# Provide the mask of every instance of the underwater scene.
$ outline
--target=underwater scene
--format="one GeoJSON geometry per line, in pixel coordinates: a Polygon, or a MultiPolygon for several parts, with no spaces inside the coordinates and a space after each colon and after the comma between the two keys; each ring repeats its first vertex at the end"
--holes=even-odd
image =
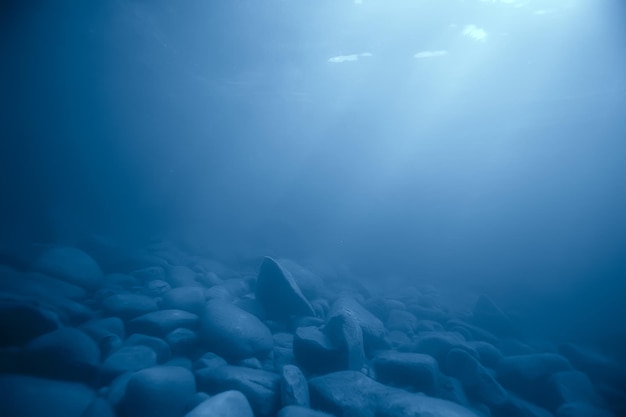
{"type": "Polygon", "coordinates": [[[626,1],[617,0],[0,0],[0,417],[626,417],[626,1]]]}

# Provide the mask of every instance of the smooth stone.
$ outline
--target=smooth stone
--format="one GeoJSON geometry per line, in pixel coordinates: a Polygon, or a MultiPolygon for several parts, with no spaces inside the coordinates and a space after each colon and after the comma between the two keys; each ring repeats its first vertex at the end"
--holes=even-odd
{"type": "Polygon", "coordinates": [[[297,366],[291,365],[285,365],[281,371],[281,404],[284,406],[291,405],[295,405],[307,407],[310,405],[309,393],[307,381],[303,373],[297,366]]]}
{"type": "Polygon", "coordinates": [[[339,297],[333,304],[328,314],[328,322],[332,321],[335,316],[345,316],[352,317],[356,320],[362,331],[365,350],[367,352],[374,349],[387,348],[388,346],[385,336],[386,331],[381,320],[367,310],[353,297],[339,297]]]}
{"type": "Polygon", "coordinates": [[[166,280],[173,288],[184,287],[202,287],[202,284],[196,280],[197,273],[191,269],[185,266],[168,266],[166,269],[166,280]]]}
{"type": "Polygon", "coordinates": [[[199,287],[178,287],[180,288],[175,288],[163,295],[160,305],[160,309],[175,309],[187,311],[198,315],[202,313],[206,300],[204,293],[204,289],[199,287]]]}
{"type": "Polygon", "coordinates": [[[240,278],[233,278],[231,279],[227,279],[222,281],[220,285],[226,289],[232,296],[234,298],[239,298],[244,296],[250,293],[250,289],[246,281],[240,278]]]}
{"type": "Polygon", "coordinates": [[[345,352],[346,363],[342,367],[343,369],[356,370],[363,370],[367,361],[365,354],[364,341],[362,330],[359,321],[353,315],[347,314],[339,314],[331,317],[326,327],[326,332],[334,343],[337,346],[345,352]]]}
{"type": "Polygon", "coordinates": [[[546,384],[546,388],[539,404],[547,408],[552,411],[556,411],[562,405],[568,403],[580,402],[589,404],[601,408],[605,408],[606,404],[596,391],[590,379],[585,373],[578,371],[565,371],[556,373],[551,375],[546,384]]]}
{"type": "Polygon", "coordinates": [[[131,333],[142,333],[154,336],[163,337],[173,330],[180,327],[194,329],[197,327],[199,319],[197,315],[183,310],[159,310],[135,318],[128,322],[128,328],[131,333]]]}
{"type": "Polygon", "coordinates": [[[212,300],[206,303],[205,309],[200,321],[199,337],[206,347],[219,355],[232,360],[242,359],[255,356],[264,356],[272,350],[274,344],[271,332],[257,317],[241,309],[230,303],[218,300],[212,300]]]}
{"type": "Polygon", "coordinates": [[[419,417],[479,417],[476,413],[460,405],[444,400],[407,392],[403,390],[386,386],[379,383],[359,372],[353,371],[341,371],[313,378],[309,382],[312,408],[342,416],[402,417],[406,416],[419,417]]]}
{"type": "Polygon", "coordinates": [[[233,390],[230,390],[217,394],[201,403],[183,417],[254,417],[253,411],[246,397],[239,391],[233,390]]]}
{"type": "Polygon", "coordinates": [[[496,416],[515,417],[554,417],[554,415],[549,411],[537,405],[520,398],[511,395],[505,404],[493,408],[493,412],[496,416]]]}
{"type": "Polygon", "coordinates": [[[154,280],[148,282],[145,287],[144,291],[143,291],[145,295],[152,297],[161,297],[172,289],[170,285],[166,282],[162,280],[154,280]]]}
{"type": "Polygon", "coordinates": [[[236,362],[234,365],[246,367],[254,369],[263,369],[263,365],[259,359],[254,357],[252,358],[247,358],[236,362]]]}
{"type": "Polygon", "coordinates": [[[332,342],[330,338],[321,331],[318,327],[302,327],[296,329],[295,336],[293,340],[293,354],[297,362],[309,372],[320,373],[324,373],[336,371],[344,369],[346,362],[346,352],[342,350],[332,342]]]}
{"type": "Polygon", "coordinates": [[[81,383],[67,382],[22,375],[0,374],[0,417],[36,417],[49,416],[82,417],[96,396],[94,391],[81,383]]]}
{"type": "Polygon", "coordinates": [[[382,383],[402,388],[410,387],[413,390],[433,395],[436,392],[439,374],[439,368],[436,360],[432,357],[428,355],[416,353],[405,353],[390,350],[381,352],[374,357],[372,361],[377,380],[382,383]]]}
{"type": "Polygon", "coordinates": [[[242,298],[235,301],[234,305],[252,314],[261,320],[266,320],[267,316],[264,309],[262,305],[258,300],[250,298],[242,298]]]}
{"type": "Polygon", "coordinates": [[[152,266],[136,270],[130,273],[130,275],[143,282],[147,283],[151,281],[166,281],[166,276],[165,269],[160,266],[152,266]]]}
{"type": "Polygon", "coordinates": [[[456,348],[462,349],[467,351],[477,358],[478,354],[473,348],[469,347],[461,334],[454,332],[423,332],[414,338],[414,344],[402,348],[413,352],[427,354],[434,357],[440,364],[445,363],[446,356],[451,349],[456,348]]]}
{"type": "Polygon", "coordinates": [[[207,352],[198,359],[193,365],[193,369],[198,370],[205,368],[212,369],[219,367],[224,366],[228,364],[224,359],[212,352],[207,352]]]}
{"type": "Polygon", "coordinates": [[[72,284],[63,280],[39,273],[25,273],[21,277],[24,281],[24,285],[35,286],[39,287],[44,291],[48,291],[58,296],[68,298],[74,300],[82,300],[86,295],[85,289],[77,285],[72,284]]]}
{"type": "Polygon", "coordinates": [[[407,311],[394,309],[390,310],[387,318],[385,324],[386,329],[391,331],[395,330],[404,332],[408,334],[413,334],[417,325],[417,320],[415,316],[411,313],[407,311]]]}
{"type": "Polygon", "coordinates": [[[42,376],[58,379],[63,379],[79,381],[92,381],[96,374],[96,370],[100,363],[101,355],[100,349],[94,340],[82,331],[74,328],[63,328],[41,335],[27,344],[21,360],[23,368],[29,373],[33,373],[42,376]]]}
{"type": "Polygon", "coordinates": [[[190,329],[178,328],[169,333],[165,338],[166,341],[175,355],[189,355],[197,348],[199,339],[196,333],[190,329]]]}
{"type": "Polygon", "coordinates": [[[117,317],[109,317],[105,318],[91,320],[81,325],[80,329],[93,338],[98,344],[102,338],[106,337],[112,334],[124,340],[125,336],[125,326],[123,321],[117,317]]]}
{"type": "Polygon", "coordinates": [[[54,247],[46,250],[42,253],[32,266],[34,271],[50,275],[81,287],[92,288],[96,286],[102,278],[103,273],[99,266],[91,256],[79,249],[70,247],[54,247]]]}
{"type": "Polygon", "coordinates": [[[497,348],[493,345],[487,342],[481,341],[471,341],[466,344],[478,353],[479,357],[478,358],[481,364],[491,369],[495,369],[498,365],[503,356],[502,352],[497,348]]]}
{"type": "Polygon", "coordinates": [[[445,323],[451,319],[450,314],[438,308],[434,307],[425,307],[421,305],[407,303],[406,307],[407,311],[411,312],[417,319],[422,320],[428,320],[440,323],[440,324],[445,323]]]}
{"type": "Polygon", "coordinates": [[[55,311],[30,298],[16,296],[12,294],[0,293],[0,347],[9,346],[21,346],[33,339],[41,335],[58,329],[62,327],[62,322],[59,314],[55,311]]]}
{"type": "Polygon", "coordinates": [[[269,257],[265,257],[261,265],[256,284],[256,298],[263,306],[267,314],[268,318],[281,319],[287,319],[290,315],[310,316],[314,316],[315,313],[309,302],[302,292],[290,273],[273,259],[269,257]]]}
{"type": "Polygon", "coordinates": [[[569,343],[566,343],[559,346],[559,352],[565,357],[579,370],[586,373],[593,380],[603,381],[613,385],[626,386],[626,364],[621,363],[609,356],[590,348],[569,343]]]}
{"type": "Polygon", "coordinates": [[[249,401],[256,415],[263,417],[273,416],[277,412],[280,405],[280,375],[266,371],[228,365],[211,369],[206,368],[196,371],[196,376],[198,383],[200,389],[209,393],[216,393],[228,390],[237,390],[242,392],[249,401]]]}
{"type": "Polygon", "coordinates": [[[389,315],[392,310],[406,311],[406,305],[402,302],[398,300],[380,297],[372,297],[364,302],[363,306],[375,315],[382,321],[386,321],[389,315]]]}
{"type": "Polygon", "coordinates": [[[212,397],[208,394],[204,392],[196,392],[190,399],[186,405],[185,410],[185,415],[186,415],[198,406],[207,400],[211,398],[212,397]]]}
{"type": "Polygon", "coordinates": [[[314,410],[307,407],[293,405],[289,405],[282,408],[277,415],[277,417],[333,417],[332,415],[325,413],[321,411],[314,410]]]}
{"type": "Polygon", "coordinates": [[[289,272],[300,290],[305,297],[310,300],[326,296],[325,292],[324,283],[321,277],[310,270],[290,259],[278,259],[276,262],[285,270],[289,272]]]}
{"type": "Polygon", "coordinates": [[[234,299],[232,295],[226,288],[221,285],[215,285],[214,287],[208,288],[204,290],[204,295],[207,300],[215,300],[213,299],[221,300],[227,302],[233,302],[234,299]]]}
{"type": "Polygon", "coordinates": [[[109,356],[102,365],[102,373],[107,378],[111,378],[130,371],[137,371],[142,369],[149,368],[157,364],[157,355],[154,350],[149,347],[141,345],[123,347],[109,356]]]}
{"type": "Polygon", "coordinates": [[[119,273],[110,273],[105,275],[102,281],[103,288],[104,287],[122,289],[129,289],[139,285],[139,280],[135,277],[131,275],[127,274],[119,273]]]}
{"type": "Polygon", "coordinates": [[[103,300],[101,307],[109,314],[127,320],[153,312],[159,309],[155,300],[145,295],[128,293],[119,294],[113,295],[103,300]]]}
{"type": "Polygon", "coordinates": [[[448,331],[463,333],[467,341],[482,341],[490,343],[496,345],[499,341],[499,337],[488,331],[459,319],[450,319],[446,324],[448,331]]]}
{"type": "Polygon", "coordinates": [[[124,343],[124,345],[128,347],[135,346],[146,346],[154,350],[157,356],[157,362],[161,363],[166,361],[170,359],[172,355],[172,351],[168,343],[164,340],[160,338],[139,333],[135,333],[128,337],[124,343]]]}
{"type": "Polygon", "coordinates": [[[187,404],[196,391],[196,385],[194,376],[188,369],[171,366],[158,366],[141,370],[132,375],[126,387],[126,392],[121,405],[122,416],[133,417],[137,416],[146,417],[163,417],[182,416],[187,404]]]}
{"type": "Polygon", "coordinates": [[[116,409],[122,401],[125,395],[127,386],[130,379],[134,374],[134,372],[126,372],[114,378],[110,384],[105,396],[108,402],[116,409]]]}

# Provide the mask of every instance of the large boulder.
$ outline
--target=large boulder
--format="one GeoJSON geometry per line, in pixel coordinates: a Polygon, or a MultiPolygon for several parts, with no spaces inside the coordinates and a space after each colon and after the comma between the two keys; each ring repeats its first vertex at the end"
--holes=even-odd
{"type": "Polygon", "coordinates": [[[206,305],[200,321],[199,338],[207,348],[223,357],[233,360],[242,359],[253,356],[263,356],[272,350],[274,342],[270,330],[255,316],[227,302],[219,300],[210,300],[206,305]]]}
{"type": "Polygon", "coordinates": [[[385,329],[381,320],[366,309],[353,297],[339,297],[333,304],[328,314],[328,322],[331,322],[339,316],[343,316],[353,318],[360,327],[363,335],[363,341],[366,352],[376,349],[388,347],[385,338],[385,329]]]}
{"type": "Polygon", "coordinates": [[[0,293],[0,347],[11,346],[21,346],[38,336],[59,329],[62,325],[61,319],[58,313],[54,310],[32,299],[5,293],[0,293]]]}
{"type": "Polygon", "coordinates": [[[428,355],[413,353],[406,353],[390,350],[381,352],[374,357],[372,362],[376,375],[376,379],[385,384],[405,388],[409,388],[416,391],[433,395],[437,389],[439,374],[439,368],[435,359],[428,355]]]}

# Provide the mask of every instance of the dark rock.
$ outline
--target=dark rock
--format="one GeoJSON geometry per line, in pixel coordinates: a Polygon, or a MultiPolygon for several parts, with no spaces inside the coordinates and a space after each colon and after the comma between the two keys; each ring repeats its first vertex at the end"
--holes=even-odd
{"type": "Polygon", "coordinates": [[[486,330],[471,324],[459,319],[451,319],[446,324],[447,328],[451,331],[458,331],[462,330],[467,335],[466,339],[474,341],[483,341],[487,342],[491,344],[496,344],[499,342],[499,338],[490,332],[486,330]]]}
{"type": "Polygon", "coordinates": [[[194,329],[198,326],[198,315],[182,310],[160,310],[137,317],[128,322],[128,330],[132,333],[142,333],[155,336],[163,337],[173,330],[180,327],[194,329]]]}
{"type": "Polygon", "coordinates": [[[182,415],[187,404],[196,391],[194,376],[190,371],[184,368],[168,366],[158,366],[138,371],[133,375],[128,382],[125,395],[120,408],[122,416],[127,417],[141,416],[146,417],[169,417],[182,415]]]}
{"type": "Polygon", "coordinates": [[[494,376],[472,355],[468,351],[456,348],[453,348],[447,353],[445,370],[450,375],[458,379],[463,385],[467,393],[472,399],[485,404],[491,407],[504,405],[509,399],[509,395],[496,380],[494,376]]]}
{"type": "Polygon", "coordinates": [[[494,415],[500,417],[554,417],[552,413],[547,410],[532,403],[511,395],[506,403],[493,408],[494,415]]]}
{"type": "Polygon", "coordinates": [[[198,345],[198,337],[195,332],[189,329],[181,328],[174,330],[167,335],[165,339],[170,346],[173,353],[179,355],[188,355],[194,352],[198,345]]]}
{"type": "Polygon", "coordinates": [[[190,399],[186,405],[185,408],[185,415],[186,415],[198,406],[203,403],[207,400],[211,398],[212,397],[208,394],[204,392],[196,392],[190,399]]]}
{"type": "Polygon", "coordinates": [[[602,353],[589,348],[573,344],[567,343],[559,346],[559,352],[571,362],[576,369],[586,373],[593,380],[602,381],[611,384],[621,386],[626,386],[626,367],[625,365],[602,353]]]}
{"type": "Polygon", "coordinates": [[[209,393],[216,393],[228,390],[234,390],[241,391],[249,401],[255,413],[262,417],[268,417],[274,415],[278,409],[280,404],[280,375],[266,371],[228,365],[211,369],[206,368],[196,371],[196,376],[198,383],[200,389],[209,393]]]}
{"type": "Polygon", "coordinates": [[[273,347],[273,340],[270,330],[255,316],[227,302],[216,300],[212,300],[207,303],[201,319],[199,334],[201,340],[207,348],[224,357],[233,360],[266,355],[273,347]]]}
{"type": "Polygon", "coordinates": [[[111,288],[128,289],[139,285],[139,280],[135,277],[131,275],[119,273],[109,273],[104,276],[102,283],[103,287],[111,288]]]}
{"type": "Polygon", "coordinates": [[[503,357],[500,361],[497,371],[498,380],[502,383],[504,387],[521,395],[525,398],[533,402],[542,398],[545,390],[547,381],[552,374],[563,371],[573,370],[572,366],[567,359],[560,355],[549,353],[542,353],[540,354],[524,355],[503,357]]]}
{"type": "Polygon", "coordinates": [[[504,337],[509,336],[517,336],[517,330],[511,319],[489,298],[485,295],[478,296],[478,298],[474,307],[472,317],[472,323],[489,331],[498,336],[504,337]]]}
{"type": "Polygon", "coordinates": [[[224,359],[212,352],[207,352],[198,359],[194,364],[193,369],[197,370],[205,368],[212,369],[223,366],[227,365],[227,363],[224,359]]]}
{"type": "Polygon", "coordinates": [[[151,297],[158,297],[162,296],[171,290],[171,286],[167,282],[160,280],[152,280],[154,281],[149,281],[146,285],[144,290],[144,294],[151,297]]]}
{"type": "Polygon", "coordinates": [[[97,368],[100,364],[101,352],[94,340],[82,331],[72,328],[63,328],[40,336],[28,343],[25,347],[21,361],[22,367],[26,372],[50,378],[90,382],[95,378],[97,368]]]}
{"type": "Polygon", "coordinates": [[[314,410],[307,407],[292,405],[282,408],[277,415],[277,417],[333,417],[332,415],[325,413],[321,411],[314,410]]]}
{"type": "Polygon", "coordinates": [[[235,301],[233,304],[240,308],[255,316],[261,320],[265,320],[267,317],[265,310],[259,301],[255,299],[247,298],[242,298],[235,301]]]}
{"type": "Polygon", "coordinates": [[[180,288],[175,288],[164,294],[160,306],[163,309],[175,309],[187,311],[198,315],[202,313],[206,300],[203,288],[197,287],[178,287],[180,288]]]}
{"type": "Polygon", "coordinates": [[[90,336],[98,343],[104,338],[111,335],[115,335],[121,339],[125,339],[125,326],[122,320],[117,317],[109,317],[101,319],[95,319],[85,323],[79,327],[81,330],[90,336]]]}
{"type": "Polygon", "coordinates": [[[346,362],[346,352],[337,347],[329,338],[316,327],[303,327],[296,329],[293,345],[293,353],[297,362],[310,372],[319,373],[326,373],[344,369],[346,362]]]}
{"type": "Polygon", "coordinates": [[[188,358],[183,356],[177,356],[164,363],[164,366],[172,366],[184,368],[189,370],[193,370],[193,365],[192,361],[188,358]]]}
{"type": "Polygon", "coordinates": [[[156,311],[158,308],[156,301],[150,297],[144,295],[128,293],[122,293],[120,294],[113,295],[103,300],[102,307],[108,314],[119,317],[126,320],[156,311]]]}
{"type": "Polygon", "coordinates": [[[113,379],[106,394],[106,398],[109,403],[116,409],[121,403],[125,395],[127,386],[130,379],[134,374],[134,372],[127,372],[120,375],[113,379]]]}
{"type": "Polygon", "coordinates": [[[253,358],[248,358],[240,360],[234,363],[234,365],[239,366],[246,367],[254,369],[263,369],[263,365],[259,359],[257,358],[251,357],[253,358]]]}
{"type": "Polygon", "coordinates": [[[285,365],[281,371],[280,394],[282,406],[295,405],[308,407],[310,403],[308,386],[307,381],[301,370],[297,366],[291,365],[285,365]]]}
{"type": "Polygon", "coordinates": [[[127,272],[153,266],[162,266],[167,263],[161,258],[152,255],[144,251],[128,248],[111,241],[101,236],[92,236],[80,246],[85,250],[107,271],[127,272]]]}
{"type": "Polygon", "coordinates": [[[167,342],[160,338],[139,333],[135,333],[130,336],[123,344],[128,347],[137,346],[146,346],[152,349],[156,353],[157,357],[157,362],[160,363],[164,362],[170,359],[172,355],[172,350],[167,342]]]}
{"type": "Polygon", "coordinates": [[[221,300],[227,302],[231,302],[235,299],[230,292],[222,285],[217,285],[210,288],[204,290],[204,295],[207,300],[215,300],[213,299],[221,300]]]}
{"type": "Polygon", "coordinates": [[[57,296],[68,298],[74,300],[82,300],[86,295],[85,289],[77,285],[72,284],[61,279],[54,278],[41,273],[27,273],[21,275],[22,282],[20,284],[38,288],[39,291],[48,292],[57,296]]]}
{"type": "Polygon", "coordinates": [[[324,284],[322,278],[308,269],[290,259],[281,259],[276,261],[283,269],[288,271],[305,297],[310,300],[326,296],[325,294],[324,284]]]}
{"type": "Polygon", "coordinates": [[[240,391],[230,390],[218,394],[208,399],[200,404],[191,411],[184,416],[186,417],[255,417],[252,409],[246,397],[240,391]]]}
{"type": "Polygon", "coordinates": [[[151,281],[166,281],[166,276],[165,269],[160,266],[152,266],[133,271],[129,274],[141,281],[147,283],[151,281]]]}
{"type": "Polygon", "coordinates": [[[109,402],[103,398],[96,398],[87,408],[81,417],[116,417],[115,413],[109,402]]]}
{"type": "Polygon", "coordinates": [[[82,417],[95,397],[94,391],[81,383],[66,382],[21,375],[0,374],[0,391],[1,395],[0,406],[0,416],[5,417],[34,417],[49,416],[82,417]]]}
{"type": "Polygon", "coordinates": [[[437,392],[435,396],[446,400],[454,402],[461,405],[468,406],[469,404],[469,400],[461,383],[458,379],[442,374],[440,374],[438,380],[438,387],[437,392]]]}
{"type": "Polygon", "coordinates": [[[459,333],[451,332],[422,332],[414,339],[414,343],[410,346],[402,347],[402,350],[407,350],[419,353],[423,353],[432,356],[440,363],[444,363],[448,352],[453,348],[457,348],[465,350],[472,354],[473,356],[478,357],[478,353],[472,348],[468,346],[464,338],[459,333]]]}
{"type": "Polygon", "coordinates": [[[309,381],[312,407],[340,416],[364,416],[399,417],[403,416],[426,417],[477,417],[478,415],[466,408],[448,401],[411,393],[398,389],[385,386],[369,378],[360,372],[350,371],[342,371],[314,378],[309,381]]]}
{"type": "Polygon", "coordinates": [[[495,369],[503,356],[501,352],[496,347],[489,343],[481,341],[471,341],[466,344],[478,353],[481,364],[485,366],[490,368],[495,369]]]}
{"type": "Polygon", "coordinates": [[[272,258],[267,257],[263,260],[258,277],[256,287],[256,297],[263,306],[269,318],[285,319],[292,315],[311,316],[315,315],[315,312],[289,272],[283,268],[272,258]]]}
{"type": "Polygon", "coordinates": [[[409,388],[432,395],[436,393],[439,374],[438,364],[435,359],[428,355],[413,353],[405,353],[393,351],[385,351],[376,355],[372,361],[377,380],[385,384],[405,388],[409,388]]]}
{"type": "Polygon", "coordinates": [[[546,388],[539,403],[541,405],[552,411],[556,411],[561,405],[568,403],[580,402],[589,404],[603,409],[606,405],[596,391],[587,375],[579,371],[565,371],[555,373],[550,376],[546,384],[546,388]]]}
{"type": "Polygon", "coordinates": [[[0,293],[0,347],[7,346],[21,346],[40,335],[59,329],[62,325],[61,319],[57,312],[32,299],[26,298],[4,293],[0,293]]]}
{"type": "Polygon", "coordinates": [[[387,338],[392,348],[402,350],[401,347],[406,347],[411,346],[411,340],[404,332],[396,331],[390,331],[387,338]]]}
{"type": "Polygon", "coordinates": [[[250,289],[246,281],[240,278],[233,278],[231,279],[227,279],[222,281],[220,285],[226,289],[232,296],[234,298],[239,298],[244,296],[250,293],[250,289]]]}
{"type": "Polygon", "coordinates": [[[103,275],[102,271],[94,259],[86,253],[77,248],[67,247],[54,247],[45,250],[33,264],[32,269],[37,272],[50,275],[81,287],[88,288],[93,288],[98,285],[103,275]]]}

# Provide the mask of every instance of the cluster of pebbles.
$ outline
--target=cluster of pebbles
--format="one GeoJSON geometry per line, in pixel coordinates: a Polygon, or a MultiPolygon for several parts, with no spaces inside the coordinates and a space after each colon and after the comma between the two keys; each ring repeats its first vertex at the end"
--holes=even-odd
{"type": "Polygon", "coordinates": [[[264,258],[259,268],[237,271],[210,259],[185,254],[165,244],[134,253],[100,242],[84,248],[47,247],[31,262],[0,266],[0,416],[7,417],[63,416],[68,417],[313,417],[317,416],[438,417],[605,417],[626,415],[623,367],[610,358],[577,344],[525,343],[506,314],[485,296],[479,297],[471,313],[453,312],[439,305],[429,291],[406,288],[398,298],[373,295],[352,282],[320,277],[293,262],[264,258]]]}

